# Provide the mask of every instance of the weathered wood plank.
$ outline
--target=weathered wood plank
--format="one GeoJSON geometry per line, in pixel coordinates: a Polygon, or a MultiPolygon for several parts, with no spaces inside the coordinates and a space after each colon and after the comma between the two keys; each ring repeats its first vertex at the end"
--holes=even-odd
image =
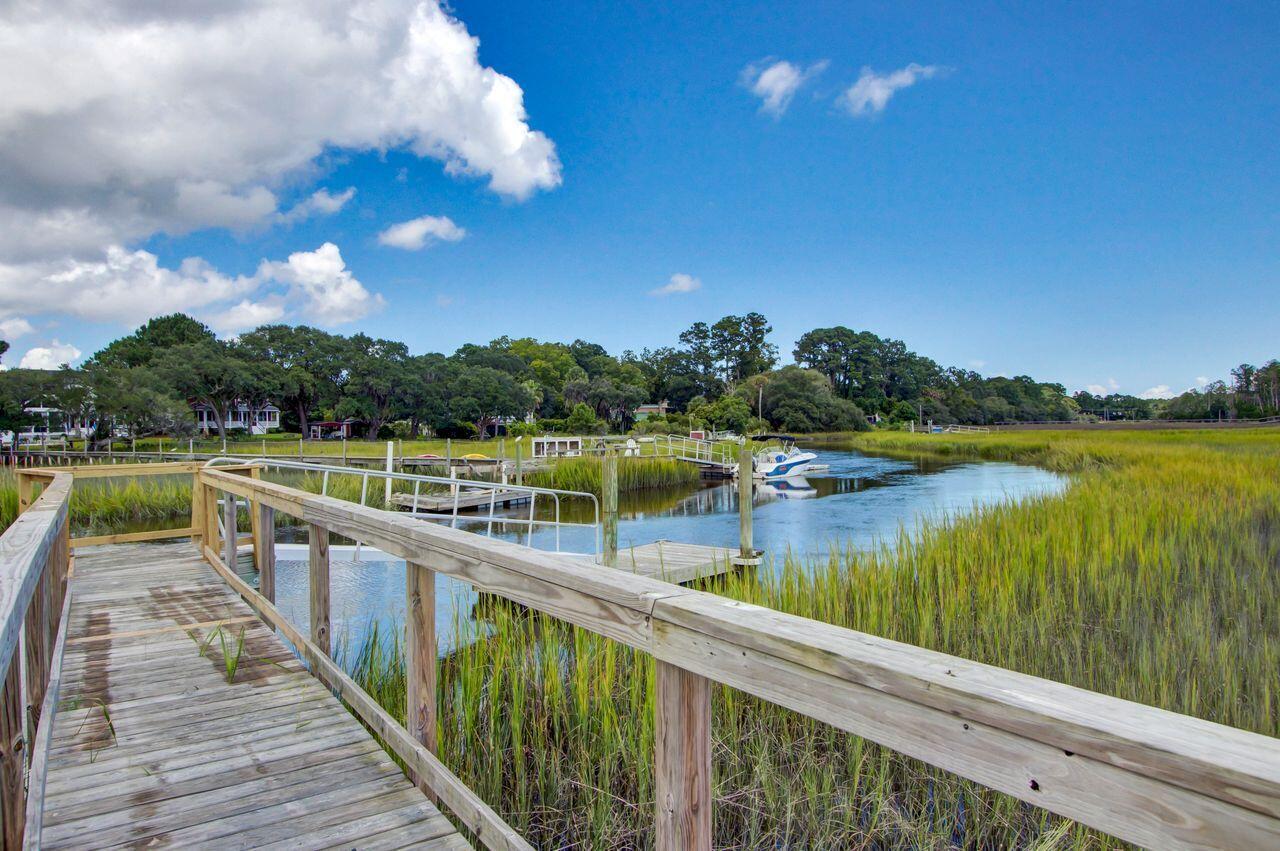
{"type": "MultiPolygon", "coordinates": [[[[312,642],[326,654],[331,653],[330,636],[330,578],[329,533],[327,529],[313,522],[309,527],[309,578],[310,628],[312,642]]],[[[232,565],[224,559],[224,564],[232,565]]]]}
{"type": "Polygon", "coordinates": [[[274,602],[276,593],[275,580],[275,508],[258,501],[255,505],[258,519],[258,537],[255,542],[255,561],[259,576],[259,591],[269,600],[274,602]]]}
{"type": "MultiPolygon", "coordinates": [[[[236,592],[220,581],[221,601],[207,580],[220,575],[183,544],[151,546],[131,551],[126,560],[109,547],[81,551],[87,588],[112,587],[81,600],[79,574],[72,580],[75,593],[64,621],[68,636],[96,639],[62,647],[61,700],[41,728],[48,757],[41,818],[42,848],[95,848],[115,844],[214,844],[241,847],[303,835],[315,837],[342,823],[370,817],[365,832],[394,831],[391,821],[370,818],[386,812],[415,814],[404,826],[406,841],[436,834],[442,823],[440,813],[412,784],[363,727],[293,655],[264,623],[243,620],[252,612],[236,592]],[[204,639],[225,622],[200,616],[212,608],[235,617],[234,636],[244,629],[244,651],[232,683],[227,682],[220,641],[214,640],[200,655],[200,644],[184,633],[204,639]],[[77,627],[95,635],[73,636],[77,627]],[[143,626],[121,631],[119,623],[143,626]]],[[[457,835],[450,825],[441,836],[457,835]]]]}
{"type": "Polygon", "coordinates": [[[365,692],[320,648],[310,641],[271,604],[224,564],[212,550],[205,548],[205,557],[214,568],[269,624],[277,629],[296,647],[315,675],[359,716],[386,744],[453,814],[489,848],[507,851],[531,851],[532,847],[517,834],[486,804],[372,698],[365,692]]]}
{"type": "Polygon", "coordinates": [[[56,711],[60,695],[63,653],[66,641],[66,633],[70,618],[66,616],[71,603],[71,597],[69,593],[64,597],[62,615],[58,621],[59,626],[52,648],[49,675],[36,733],[32,740],[30,767],[27,780],[28,794],[24,819],[24,848],[34,851],[41,846],[40,826],[43,820],[44,795],[50,755],[52,750],[56,711]]]}
{"type": "Polygon", "coordinates": [[[712,838],[710,681],[703,677],[659,660],[655,665],[655,778],[656,800],[655,843],[657,851],[710,851],[712,838]]]}
{"type": "Polygon", "coordinates": [[[432,753],[437,752],[437,713],[436,694],[437,672],[437,638],[435,628],[435,572],[424,565],[406,562],[406,691],[407,695],[406,724],[411,735],[432,753]]]}
{"type": "Polygon", "coordinates": [[[149,530],[137,532],[78,537],[71,539],[71,548],[106,545],[154,541],[193,536],[197,531],[194,526],[157,530],[149,530]]]}

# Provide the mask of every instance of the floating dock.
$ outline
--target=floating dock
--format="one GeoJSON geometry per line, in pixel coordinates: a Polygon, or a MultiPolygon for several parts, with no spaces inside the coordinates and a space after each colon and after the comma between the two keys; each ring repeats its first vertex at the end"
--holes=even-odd
{"type": "Polygon", "coordinates": [[[677,584],[681,584],[731,572],[745,565],[740,562],[738,549],[660,540],[647,544],[619,549],[616,569],[677,584]]]}
{"type": "Polygon", "coordinates": [[[485,489],[480,490],[462,487],[456,497],[451,493],[420,494],[416,497],[412,494],[393,494],[390,502],[399,507],[412,510],[416,506],[417,510],[435,513],[444,512],[451,512],[456,508],[460,511],[486,509],[492,504],[499,507],[527,503],[529,499],[529,491],[503,490],[495,492],[485,489]]]}

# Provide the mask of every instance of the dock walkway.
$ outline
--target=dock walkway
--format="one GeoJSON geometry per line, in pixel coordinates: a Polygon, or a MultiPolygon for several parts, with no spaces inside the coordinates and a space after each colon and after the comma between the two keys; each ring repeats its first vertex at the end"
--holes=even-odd
{"type": "Polygon", "coordinates": [[[39,843],[44,848],[156,847],[180,845],[228,848],[470,848],[454,826],[410,781],[364,728],[197,553],[193,544],[91,546],[77,551],[68,591],[72,596],[62,669],[59,707],[52,733],[39,843]],[[228,679],[227,659],[239,661],[228,679]]]}

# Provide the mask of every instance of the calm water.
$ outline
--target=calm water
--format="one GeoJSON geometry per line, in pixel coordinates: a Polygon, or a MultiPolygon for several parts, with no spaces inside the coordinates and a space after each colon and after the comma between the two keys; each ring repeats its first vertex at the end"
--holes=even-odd
{"type": "MultiPolygon", "coordinates": [[[[1037,468],[998,462],[942,464],[906,461],[821,449],[818,462],[830,464],[830,470],[780,484],[756,484],[753,496],[754,541],[766,554],[765,570],[789,553],[802,559],[824,557],[834,546],[866,548],[924,519],[943,517],[1001,501],[1057,492],[1065,486],[1065,478],[1037,468]]],[[[737,547],[738,538],[737,485],[728,483],[625,495],[620,504],[619,547],[666,540],[737,547]]],[[[333,633],[336,646],[345,639],[351,648],[359,645],[373,618],[400,622],[404,615],[404,563],[400,561],[354,561],[337,548],[331,567],[333,633]]],[[[277,569],[278,605],[293,622],[305,627],[308,617],[307,571],[303,551],[282,546],[277,569]]],[[[437,631],[443,645],[452,632],[455,611],[467,622],[477,597],[467,586],[438,575],[437,631]]],[[[593,553],[596,537],[592,529],[568,528],[558,533],[561,551],[593,553]]],[[[557,533],[548,529],[529,534],[511,526],[507,532],[495,528],[495,536],[555,551],[557,533]]],[[[591,514],[581,505],[562,505],[562,519],[590,522],[591,514]]],[[[484,532],[487,523],[477,522],[459,526],[484,532]]],[[[552,517],[550,505],[538,510],[539,517],[552,517]]],[[[514,508],[510,513],[527,517],[527,508],[514,508]]]]}

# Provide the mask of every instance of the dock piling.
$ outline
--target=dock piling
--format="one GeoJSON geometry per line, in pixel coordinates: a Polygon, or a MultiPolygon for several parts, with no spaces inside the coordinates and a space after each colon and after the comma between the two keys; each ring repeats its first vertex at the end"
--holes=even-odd
{"type": "Polygon", "coordinates": [[[618,547],[617,529],[618,515],[618,463],[616,450],[610,449],[605,452],[603,459],[602,491],[603,503],[603,554],[604,564],[613,567],[617,567],[618,547]]]}
{"type": "Polygon", "coordinates": [[[753,562],[757,558],[753,543],[753,518],[752,514],[753,480],[753,473],[752,455],[749,447],[744,440],[739,451],[738,474],[738,492],[740,536],[740,559],[744,562],[753,562]]]}

